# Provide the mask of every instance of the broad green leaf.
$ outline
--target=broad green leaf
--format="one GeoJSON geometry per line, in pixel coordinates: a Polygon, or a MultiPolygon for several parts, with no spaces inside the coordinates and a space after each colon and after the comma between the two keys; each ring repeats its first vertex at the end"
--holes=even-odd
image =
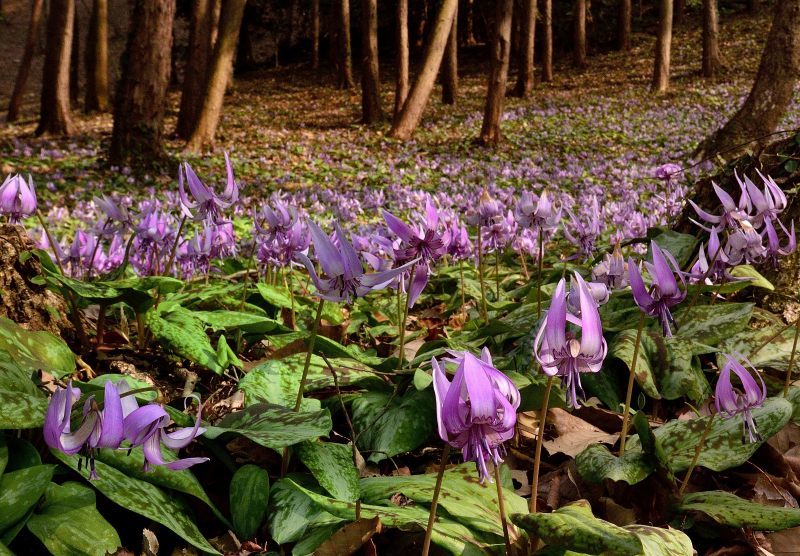
{"type": "Polygon", "coordinates": [[[243,364],[235,352],[230,347],[227,342],[225,335],[220,335],[218,340],[216,354],[217,360],[222,368],[226,368],[233,366],[239,369],[243,369],[243,364]]]}
{"type": "MultiPolygon", "coordinates": [[[[155,485],[135,478],[100,461],[96,461],[96,469],[99,479],[89,483],[109,499],[123,508],[162,524],[189,543],[202,551],[214,554],[220,554],[203,536],[195,524],[194,519],[190,516],[184,503],[173,494],[168,494],[155,485]]],[[[79,456],[69,456],[57,451],[52,451],[53,455],[73,470],[78,472],[79,456]]]]}
{"type": "Polygon", "coordinates": [[[288,289],[282,286],[267,284],[263,282],[256,283],[256,286],[258,291],[262,298],[268,303],[278,308],[291,308],[292,304],[288,289]]]}
{"type": "Polygon", "coordinates": [[[44,418],[48,403],[42,395],[35,395],[12,391],[0,390],[0,429],[20,429],[41,428],[44,423],[44,418]]]}
{"type": "Polygon", "coordinates": [[[703,512],[722,524],[734,527],[746,527],[759,530],[777,531],[800,525],[800,509],[769,506],[746,500],[724,491],[709,491],[692,493],[685,495],[678,510],[685,511],[693,510],[703,512]]]}
{"type": "Polygon", "coordinates": [[[111,286],[98,282],[86,282],[72,278],[59,274],[48,273],[49,282],[57,289],[64,289],[73,293],[78,298],[87,304],[98,303],[111,304],[122,300],[123,292],[111,286]]]}
{"type": "Polygon", "coordinates": [[[347,524],[335,523],[320,526],[307,530],[304,534],[302,540],[293,546],[292,551],[292,556],[308,556],[313,555],[318,547],[332,536],[337,531],[347,524]]]}
{"type": "Polygon", "coordinates": [[[13,436],[7,436],[6,441],[8,452],[8,462],[5,469],[6,473],[40,465],[42,464],[41,457],[37,448],[29,441],[19,437],[13,436]]]}
{"type": "Polygon", "coordinates": [[[13,556],[13,554],[1,541],[0,544],[0,556],[13,556]]]}
{"type": "Polygon", "coordinates": [[[216,331],[234,332],[240,330],[245,333],[258,334],[266,334],[273,333],[288,332],[289,330],[279,322],[261,315],[234,311],[218,310],[216,311],[192,311],[191,314],[202,321],[209,327],[216,331]]]}
{"type": "Polygon", "coordinates": [[[8,447],[6,441],[5,434],[0,433],[0,477],[1,477],[7,466],[9,458],[9,452],[8,447]]]}
{"type": "Polygon", "coordinates": [[[693,556],[695,552],[690,539],[685,533],[676,529],[655,527],[635,524],[623,528],[637,536],[641,543],[643,548],[642,556],[693,556]]]}
{"type": "MultiPolygon", "coordinates": [[[[98,376],[90,380],[87,384],[95,385],[103,389],[106,382],[111,381],[114,383],[125,381],[132,389],[149,388],[153,385],[144,380],[128,375],[111,373],[107,373],[98,376]]],[[[148,401],[155,401],[158,397],[158,392],[152,390],[138,393],[134,396],[139,400],[148,401]]],[[[76,384],[82,388],[82,385],[76,384]]]]}
{"type": "Polygon", "coordinates": [[[31,396],[44,398],[44,396],[35,383],[33,377],[36,370],[29,367],[23,368],[12,360],[12,356],[6,351],[0,350],[0,390],[23,393],[31,396]]]}
{"type": "Polygon", "coordinates": [[[268,520],[270,534],[277,544],[284,544],[298,541],[306,537],[306,531],[321,526],[330,525],[339,526],[345,519],[333,515],[317,507],[309,497],[294,486],[298,484],[321,494],[323,490],[310,475],[298,473],[292,473],[274,483],[271,488],[270,493],[268,520]]]}
{"type": "Polygon", "coordinates": [[[265,470],[255,465],[247,464],[237,470],[231,481],[229,492],[231,517],[235,531],[241,540],[250,539],[254,537],[260,525],[265,519],[269,502],[269,494],[270,490],[269,477],[265,470]]]}
{"type": "MultiPolygon", "coordinates": [[[[746,329],[723,340],[718,347],[721,351],[729,354],[740,353],[747,357],[754,367],[759,368],[767,367],[786,372],[792,350],[795,331],[794,325],[785,330],[779,325],[770,325],[759,329],[746,329]]],[[[725,363],[721,355],[718,358],[718,365],[725,363]]]]}
{"type": "Polygon", "coordinates": [[[354,464],[352,446],[341,444],[309,441],[300,444],[297,449],[300,461],[306,466],[322,487],[336,499],[349,501],[356,501],[360,496],[358,471],[354,464]]]}
{"type": "MultiPolygon", "coordinates": [[[[681,268],[685,268],[690,261],[695,252],[698,240],[695,236],[688,234],[680,233],[669,229],[657,228],[650,228],[647,233],[647,237],[652,239],[657,243],[660,248],[668,251],[675,257],[681,268]]],[[[648,250],[648,260],[652,261],[652,253],[648,250]]]]}
{"type": "Polygon", "coordinates": [[[629,371],[633,367],[634,353],[636,353],[635,378],[642,390],[651,398],[660,399],[661,397],[655,382],[655,373],[651,366],[651,361],[657,357],[659,339],[657,335],[644,329],[640,336],[640,341],[638,353],[636,349],[637,330],[625,330],[617,335],[609,347],[608,354],[621,360],[629,371]]]}
{"type": "Polygon", "coordinates": [[[653,466],[643,452],[628,450],[621,458],[612,454],[607,447],[597,444],[592,444],[576,456],[576,467],[582,478],[588,482],[599,483],[606,478],[615,481],[624,481],[632,485],[642,481],[653,472],[653,466]]]}
{"type": "Polygon", "coordinates": [[[762,275],[751,265],[740,265],[735,267],[731,270],[731,274],[736,277],[743,278],[749,278],[747,285],[754,287],[758,287],[772,291],[775,289],[774,285],[762,275]]]}
{"type": "Polygon", "coordinates": [[[314,440],[328,435],[332,427],[331,415],[327,410],[312,412],[295,412],[288,408],[271,404],[262,403],[249,406],[241,411],[230,413],[214,426],[207,427],[204,437],[213,439],[227,433],[241,435],[263,446],[279,451],[288,446],[308,440],[314,440]]]}
{"type": "Polygon", "coordinates": [[[410,389],[402,397],[380,392],[367,392],[352,401],[352,416],[353,426],[358,437],[358,446],[362,453],[369,454],[368,461],[378,462],[401,453],[412,451],[424,443],[435,431],[436,421],[434,395],[431,389],[422,390],[410,389]]]}
{"type": "Polygon", "coordinates": [[[75,356],[65,342],[60,338],[49,332],[43,331],[28,331],[7,318],[0,318],[0,350],[7,351],[13,362],[22,368],[32,371],[43,370],[59,378],[69,375],[75,371],[76,361],[75,356]]]}
{"type": "Polygon", "coordinates": [[[224,369],[219,363],[215,352],[206,333],[204,323],[190,311],[173,303],[165,302],[147,313],[147,324],[156,339],[165,347],[178,355],[219,374],[223,373],[224,369]]]}
{"type": "Polygon", "coordinates": [[[55,556],[72,556],[76,555],[103,556],[108,553],[113,553],[122,545],[115,529],[103,517],[95,506],[95,494],[93,490],[76,482],[67,482],[61,485],[50,483],[47,488],[44,502],[28,520],[27,527],[46,547],[55,556]]]}
{"type": "Polygon", "coordinates": [[[52,477],[55,465],[39,465],[5,473],[0,479],[0,532],[4,531],[23,517],[37,502],[44,493],[52,477]]]}
{"type": "Polygon", "coordinates": [[[630,531],[593,516],[589,502],[585,500],[580,500],[548,513],[523,514],[521,513],[511,514],[510,518],[513,523],[542,539],[547,545],[562,547],[570,550],[592,554],[613,554],[617,556],[639,556],[643,548],[640,539],[630,531]]]}
{"type": "Polygon", "coordinates": [[[721,303],[713,305],[702,305],[676,311],[674,316],[679,325],[675,337],[700,340],[704,345],[715,346],[724,339],[730,337],[746,328],[752,316],[753,310],[753,303],[721,303]]]}

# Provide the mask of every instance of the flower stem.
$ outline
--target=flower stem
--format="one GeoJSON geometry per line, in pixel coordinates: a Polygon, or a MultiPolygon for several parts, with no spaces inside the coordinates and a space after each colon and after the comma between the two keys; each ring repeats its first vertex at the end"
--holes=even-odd
{"type": "Polygon", "coordinates": [[[716,413],[712,413],[705,427],[699,442],[696,447],[694,456],[686,473],[678,493],[678,499],[682,498],[683,495],[698,461],[706,440],[711,430],[716,413]]]}
{"type": "Polygon", "coordinates": [[[482,243],[481,234],[481,228],[479,224],[476,241],[477,241],[478,271],[481,295],[481,317],[484,322],[487,321],[487,304],[486,299],[484,278],[483,265],[482,243]]]}
{"type": "Polygon", "coordinates": [[[496,293],[496,300],[499,300],[500,296],[500,258],[499,249],[495,251],[495,271],[496,293]]]}
{"type": "Polygon", "coordinates": [[[171,271],[174,260],[176,256],[177,250],[180,240],[181,236],[187,217],[184,215],[181,220],[179,226],[171,251],[168,261],[163,271],[164,276],[168,275],[171,271]]]}
{"type": "Polygon", "coordinates": [[[290,316],[291,326],[293,330],[295,327],[296,320],[295,297],[293,292],[294,280],[294,276],[293,267],[290,262],[289,266],[288,279],[288,288],[290,299],[291,307],[290,312],[290,316]]]}
{"type": "Polygon", "coordinates": [[[512,550],[509,533],[505,509],[505,505],[500,476],[500,466],[495,464],[494,469],[495,481],[497,490],[498,504],[500,517],[506,549],[506,555],[509,556],[512,554],[512,550]]]}
{"type": "Polygon", "coordinates": [[[463,265],[463,261],[459,261],[460,284],[461,288],[460,287],[461,293],[461,307],[463,311],[465,304],[465,289],[464,278],[463,265]]]}
{"type": "Polygon", "coordinates": [[[541,317],[541,293],[542,279],[543,257],[543,232],[540,228],[538,235],[538,251],[537,284],[537,322],[541,317]]]}
{"type": "Polygon", "coordinates": [[[417,265],[415,262],[410,269],[410,273],[406,296],[406,302],[403,311],[403,317],[400,323],[399,332],[399,345],[398,364],[397,368],[398,370],[402,369],[404,361],[404,356],[406,328],[409,313],[410,295],[411,286],[417,265]]]}
{"type": "Polygon", "coordinates": [[[713,267],[717,260],[720,252],[723,250],[720,246],[714,254],[710,262],[706,271],[698,282],[697,284],[697,288],[694,293],[686,310],[686,315],[693,308],[698,300],[702,288],[706,280],[712,271],[713,267]]]}
{"type": "Polygon", "coordinates": [[[787,368],[783,392],[784,397],[788,397],[788,391],[791,384],[791,379],[798,343],[798,338],[800,335],[800,317],[795,320],[794,327],[795,325],[795,330],[792,349],[789,361],[787,368]]]}
{"type": "Polygon", "coordinates": [[[628,383],[627,387],[625,404],[622,427],[620,435],[620,445],[619,456],[624,455],[626,443],[626,439],[630,420],[630,407],[637,364],[641,340],[641,335],[644,327],[645,315],[642,311],[637,331],[633,354],[633,358],[631,363],[628,383]]]}
{"type": "Polygon", "coordinates": [[[520,250],[519,256],[521,265],[526,282],[530,279],[530,278],[526,262],[526,259],[524,251],[520,250]]]}
{"type": "Polygon", "coordinates": [[[549,399],[554,379],[553,375],[548,377],[539,418],[539,424],[534,459],[532,478],[532,490],[529,508],[531,513],[536,513],[537,509],[537,498],[539,479],[539,472],[541,461],[541,455],[547,411],[548,411],[549,399]]]}
{"type": "Polygon", "coordinates": [[[430,548],[431,539],[435,520],[439,497],[443,480],[444,473],[450,453],[450,445],[445,443],[441,459],[429,512],[429,518],[425,534],[422,552],[422,556],[428,556],[430,548]]]}
{"type": "Polygon", "coordinates": [[[294,408],[295,413],[300,410],[311,359],[318,332],[325,300],[324,299],[320,299],[317,309],[315,318],[309,338],[306,356],[297,396],[294,408]]]}

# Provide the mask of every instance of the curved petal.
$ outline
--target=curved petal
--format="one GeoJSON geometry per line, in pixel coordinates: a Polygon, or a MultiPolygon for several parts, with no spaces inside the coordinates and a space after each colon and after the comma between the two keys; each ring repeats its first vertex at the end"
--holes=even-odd
{"type": "Polygon", "coordinates": [[[174,471],[184,470],[194,465],[207,462],[210,459],[206,457],[193,457],[189,458],[179,459],[175,461],[165,464],[164,467],[174,471]]]}
{"type": "Polygon", "coordinates": [[[339,251],[330,239],[314,221],[309,220],[308,223],[311,236],[314,246],[316,257],[325,273],[330,277],[340,276],[344,274],[344,267],[341,255],[339,251]]]}
{"type": "Polygon", "coordinates": [[[470,405],[470,421],[484,423],[493,421],[497,416],[497,409],[495,404],[492,384],[478,359],[469,352],[465,352],[463,361],[459,371],[464,373],[464,380],[470,405]]]}
{"type": "Polygon", "coordinates": [[[435,356],[431,361],[433,369],[432,373],[433,377],[433,384],[436,401],[437,425],[440,438],[447,443],[448,437],[443,418],[442,413],[445,399],[451,383],[448,381],[444,372],[435,356]]]}
{"type": "Polygon", "coordinates": [[[89,412],[79,429],[73,433],[62,434],[60,439],[61,445],[61,451],[69,455],[78,453],[95,431],[96,426],[98,425],[99,415],[95,412],[89,412]]]}
{"type": "Polygon", "coordinates": [[[549,349],[559,350],[566,344],[566,324],[567,314],[565,284],[563,277],[558,283],[552,298],[551,304],[547,312],[546,324],[543,321],[544,333],[549,349]]]}
{"type": "Polygon", "coordinates": [[[123,427],[125,438],[135,446],[143,443],[147,437],[152,436],[157,429],[166,426],[169,422],[169,417],[165,410],[160,406],[156,404],[149,404],[149,405],[141,407],[129,415],[124,420],[123,427]]]}
{"type": "Polygon", "coordinates": [[[653,298],[648,292],[643,280],[637,264],[630,257],[628,262],[629,276],[629,282],[634,299],[637,305],[644,311],[649,313],[652,309],[653,302],[653,298]]]}
{"type": "Polygon", "coordinates": [[[434,204],[430,195],[426,199],[426,224],[428,229],[433,230],[438,226],[439,218],[439,213],[434,204]]]}
{"type": "Polygon", "coordinates": [[[673,274],[673,270],[669,265],[661,249],[654,240],[651,245],[653,260],[653,266],[654,274],[653,278],[654,282],[662,296],[670,297],[678,293],[678,289],[676,280],[673,274]]]}
{"type": "Polygon", "coordinates": [[[362,265],[357,253],[337,221],[334,224],[336,234],[339,241],[339,251],[341,255],[341,260],[343,264],[344,271],[343,275],[345,279],[349,279],[356,278],[364,274],[362,265]]]}
{"type": "Polygon", "coordinates": [[[123,439],[124,434],[123,429],[123,408],[117,387],[110,380],[105,383],[102,415],[101,420],[102,425],[100,437],[97,443],[97,447],[113,448],[118,448],[123,439]]]}
{"type": "Polygon", "coordinates": [[[575,276],[580,294],[581,320],[581,353],[585,356],[590,357],[595,355],[600,351],[603,339],[602,330],[602,326],[597,306],[583,278],[576,271],[575,276]]]}
{"type": "Polygon", "coordinates": [[[63,450],[61,442],[62,434],[70,432],[70,416],[72,408],[81,395],[80,389],[72,387],[71,380],[66,388],[58,388],[52,396],[46,412],[43,430],[44,438],[47,445],[52,449],[63,450]]]}
{"type": "Polygon", "coordinates": [[[389,212],[385,210],[382,211],[384,220],[391,231],[406,243],[410,243],[417,235],[412,228],[389,212]]]}
{"type": "Polygon", "coordinates": [[[125,380],[121,380],[116,383],[117,391],[120,395],[120,400],[122,408],[123,419],[129,415],[139,407],[135,397],[132,395],[122,396],[131,390],[130,386],[125,380]]]}
{"type": "Polygon", "coordinates": [[[199,406],[197,413],[195,423],[193,427],[187,427],[179,429],[171,433],[162,434],[162,442],[171,449],[179,449],[188,445],[195,438],[205,432],[205,429],[201,428],[200,426],[202,411],[202,405],[199,406]]]}
{"type": "Polygon", "coordinates": [[[419,264],[416,268],[410,284],[408,295],[408,306],[409,308],[413,307],[415,302],[421,294],[428,282],[429,273],[427,265],[419,264]]]}
{"type": "Polygon", "coordinates": [[[228,152],[224,152],[227,180],[225,189],[223,194],[227,203],[235,203],[238,199],[238,187],[235,180],[233,171],[228,152]]]}
{"type": "Polygon", "coordinates": [[[163,458],[161,450],[160,434],[153,434],[145,440],[142,446],[145,459],[145,469],[148,469],[149,465],[155,465],[159,466],[167,463],[163,458]]]}

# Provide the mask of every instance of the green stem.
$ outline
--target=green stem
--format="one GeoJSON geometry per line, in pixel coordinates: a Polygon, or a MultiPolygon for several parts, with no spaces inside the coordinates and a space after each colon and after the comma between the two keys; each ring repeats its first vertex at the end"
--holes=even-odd
{"type": "Polygon", "coordinates": [[[429,518],[425,534],[422,552],[422,556],[428,556],[430,548],[431,539],[436,516],[437,506],[443,480],[444,473],[447,463],[450,451],[450,445],[445,443],[438,472],[433,495],[429,512],[429,518]]]}
{"type": "Polygon", "coordinates": [[[787,368],[783,392],[784,397],[788,397],[788,391],[791,383],[791,379],[795,358],[798,342],[798,338],[800,335],[800,317],[797,318],[794,324],[795,328],[792,350],[787,368]]]}
{"type": "Polygon", "coordinates": [[[688,314],[695,305],[698,300],[701,291],[712,269],[718,258],[719,254],[722,250],[721,245],[714,254],[710,262],[706,271],[698,282],[697,287],[689,304],[686,310],[685,314],[689,315],[688,314]]]}
{"type": "Polygon", "coordinates": [[[403,311],[403,317],[400,323],[399,334],[400,332],[399,341],[398,370],[402,369],[404,361],[404,355],[406,326],[409,312],[410,294],[411,284],[413,280],[417,264],[415,262],[411,267],[406,296],[406,302],[403,311]]]}
{"type": "Polygon", "coordinates": [[[57,250],[55,241],[49,230],[49,228],[44,218],[39,210],[37,208],[36,212],[36,216],[44,231],[51,249],[54,255],[55,262],[60,271],[63,276],[67,276],[65,272],[60,259],[58,250],[57,250]]]}
{"type": "Polygon", "coordinates": [[[481,295],[481,317],[484,322],[488,320],[487,313],[487,304],[486,299],[484,278],[481,231],[480,225],[478,226],[477,241],[478,271],[481,295]]]}
{"type": "Polygon", "coordinates": [[[296,320],[295,297],[293,292],[294,278],[293,268],[290,262],[288,276],[288,288],[290,299],[291,307],[290,312],[290,316],[291,326],[293,330],[296,324],[296,320]]]}
{"type": "Polygon", "coordinates": [[[545,425],[549,402],[549,398],[554,380],[554,376],[549,376],[547,382],[543,398],[542,406],[540,411],[538,433],[535,449],[532,479],[532,489],[529,507],[531,513],[536,513],[537,509],[537,498],[539,479],[539,473],[541,461],[541,456],[545,425]]]}
{"type": "Polygon", "coordinates": [[[496,300],[499,300],[500,296],[500,258],[499,249],[495,251],[495,271],[496,293],[496,300]]]}
{"type": "Polygon", "coordinates": [[[164,269],[164,276],[168,275],[171,271],[172,267],[177,251],[181,236],[187,217],[184,215],[181,220],[179,226],[176,236],[175,240],[173,243],[170,255],[167,263],[164,269]]]}
{"type": "Polygon", "coordinates": [[[461,294],[461,307],[463,311],[465,304],[465,289],[464,278],[463,265],[463,261],[459,261],[460,286],[461,294]]]}
{"type": "Polygon", "coordinates": [[[543,258],[543,230],[540,229],[538,235],[538,252],[537,275],[537,322],[541,317],[541,294],[542,280],[543,258]]]}
{"type": "Polygon", "coordinates": [[[679,489],[678,496],[679,500],[683,495],[698,461],[706,440],[711,430],[714,419],[716,414],[712,413],[705,427],[699,442],[695,449],[695,453],[688,469],[687,470],[680,488],[679,489]]]}
{"type": "Polygon", "coordinates": [[[637,331],[633,354],[633,358],[631,363],[629,377],[626,394],[626,398],[623,418],[622,429],[620,435],[620,445],[619,456],[624,455],[626,443],[626,439],[630,420],[630,407],[637,364],[638,356],[640,348],[641,335],[644,327],[645,315],[642,311],[637,331]]]}
{"type": "Polygon", "coordinates": [[[321,320],[324,304],[325,303],[324,299],[320,299],[315,318],[309,339],[305,361],[294,409],[296,412],[300,410],[304,392],[305,385],[310,365],[312,355],[318,332],[319,327],[321,320]]]}
{"type": "Polygon", "coordinates": [[[505,509],[505,505],[500,476],[500,466],[495,464],[494,469],[495,480],[497,491],[498,503],[500,518],[502,526],[506,550],[506,555],[509,556],[512,554],[512,550],[509,533],[505,509]]]}

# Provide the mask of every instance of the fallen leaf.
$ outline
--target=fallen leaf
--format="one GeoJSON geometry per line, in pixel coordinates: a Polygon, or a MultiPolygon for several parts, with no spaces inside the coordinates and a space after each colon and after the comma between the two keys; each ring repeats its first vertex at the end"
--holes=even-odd
{"type": "Polygon", "coordinates": [[[780,531],[768,533],[765,537],[770,544],[770,550],[776,556],[781,556],[796,555],[800,549],[800,527],[794,527],[780,531]]]}
{"type": "Polygon", "coordinates": [[[370,540],[373,535],[381,531],[380,517],[376,516],[371,519],[363,519],[347,524],[338,530],[319,546],[315,552],[315,556],[348,556],[356,552],[370,540]]]}
{"type": "Polygon", "coordinates": [[[560,408],[548,410],[548,421],[554,429],[553,439],[544,441],[543,446],[551,454],[562,453],[574,458],[590,444],[599,443],[614,444],[619,435],[608,433],[580,418],[560,408]]]}

